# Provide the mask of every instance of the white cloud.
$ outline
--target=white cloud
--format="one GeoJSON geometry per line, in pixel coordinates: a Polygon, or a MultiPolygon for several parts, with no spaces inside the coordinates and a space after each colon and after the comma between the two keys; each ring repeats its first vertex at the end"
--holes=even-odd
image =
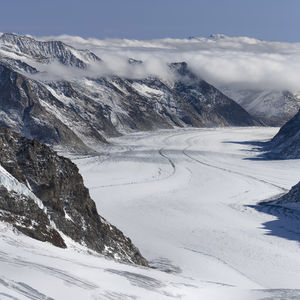
{"type": "Polygon", "coordinates": [[[108,39],[100,40],[92,38],[86,39],[74,36],[41,37],[42,40],[60,40],[79,49],[89,49],[101,58],[105,62],[99,66],[90,68],[93,74],[112,74],[130,77],[142,77],[154,75],[169,79],[171,75],[166,64],[172,62],[186,61],[196,74],[209,82],[217,86],[229,85],[243,88],[266,89],[274,89],[278,90],[285,89],[296,91],[300,91],[300,43],[284,43],[263,41],[245,37],[235,37],[215,36],[211,38],[179,39],[138,40],[116,39],[108,39]],[[142,65],[129,66],[127,62],[128,58],[132,58],[144,61],[142,65]]]}

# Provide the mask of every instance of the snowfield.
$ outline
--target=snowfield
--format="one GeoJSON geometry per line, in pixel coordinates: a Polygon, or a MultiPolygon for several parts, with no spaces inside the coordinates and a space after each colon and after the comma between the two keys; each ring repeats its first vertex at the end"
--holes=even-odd
{"type": "Polygon", "coordinates": [[[269,140],[279,128],[224,128],[219,129],[183,129],[131,134],[118,138],[111,139],[112,145],[101,148],[99,156],[71,157],[79,168],[101,215],[124,232],[142,252],[153,268],[149,269],[118,263],[93,253],[67,240],[68,249],[61,249],[36,241],[17,233],[0,222],[0,299],[204,299],[300,299],[300,234],[300,213],[266,205],[257,205],[261,201],[273,198],[285,192],[300,180],[300,160],[268,161],[256,159],[259,152],[255,142],[269,140]]]}

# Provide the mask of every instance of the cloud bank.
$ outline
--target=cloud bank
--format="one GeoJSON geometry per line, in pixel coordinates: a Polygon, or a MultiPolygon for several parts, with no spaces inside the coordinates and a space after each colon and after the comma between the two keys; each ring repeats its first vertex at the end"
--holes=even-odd
{"type": "Polygon", "coordinates": [[[300,43],[285,43],[265,41],[244,37],[229,37],[221,35],[215,35],[209,38],[175,39],[137,40],[117,39],[106,39],[102,40],[91,38],[85,39],[80,37],[63,35],[63,36],[40,37],[36,39],[47,41],[52,40],[60,40],[79,49],[88,49],[104,60],[100,67],[91,67],[90,71],[95,75],[112,74],[125,77],[136,78],[151,76],[158,76],[167,80],[171,76],[167,63],[186,61],[191,69],[200,77],[219,87],[230,86],[238,88],[266,90],[264,89],[300,91],[300,43]],[[144,61],[143,64],[132,66],[128,65],[128,58],[144,61]]]}

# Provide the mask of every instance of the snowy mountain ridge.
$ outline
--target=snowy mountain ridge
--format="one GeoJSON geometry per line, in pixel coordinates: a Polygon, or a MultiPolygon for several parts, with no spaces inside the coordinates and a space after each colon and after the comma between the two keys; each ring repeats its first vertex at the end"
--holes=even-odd
{"type": "Polygon", "coordinates": [[[40,41],[36,41],[35,39],[25,36],[21,36],[8,33],[4,33],[0,38],[0,45],[1,51],[9,56],[13,55],[18,56],[22,59],[24,56],[28,59],[32,59],[39,63],[50,63],[56,60],[63,65],[72,66],[83,69],[86,68],[89,63],[98,62],[102,60],[91,52],[87,50],[77,50],[71,46],[67,45],[60,41],[50,41],[46,42],[40,41]]]}
{"type": "Polygon", "coordinates": [[[269,126],[281,126],[283,125],[292,118],[293,118],[300,108],[300,98],[299,93],[287,91],[258,90],[236,89],[229,87],[225,87],[220,89],[224,94],[233,99],[238,103],[252,115],[263,122],[265,124],[269,126]]]}
{"type": "MultiPolygon", "coordinates": [[[[163,66],[166,78],[151,76],[144,78],[114,76],[113,74],[104,75],[107,71],[106,66],[113,62],[102,60],[91,52],[86,50],[78,50],[59,41],[37,41],[33,38],[4,33],[0,38],[0,71],[0,105],[2,118],[0,124],[30,138],[35,138],[50,145],[67,149],[71,151],[89,152],[96,148],[99,143],[105,143],[107,137],[112,137],[120,135],[125,132],[165,129],[176,127],[253,126],[261,123],[249,115],[245,110],[213,86],[197,76],[189,67],[186,62],[170,63],[163,66]]],[[[128,58],[123,67],[134,74],[142,68],[147,67],[147,62],[135,60],[128,58]]]]}

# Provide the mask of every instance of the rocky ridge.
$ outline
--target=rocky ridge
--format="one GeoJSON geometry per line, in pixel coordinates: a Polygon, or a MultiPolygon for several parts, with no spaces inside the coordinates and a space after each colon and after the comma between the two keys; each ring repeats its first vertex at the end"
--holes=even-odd
{"type": "Polygon", "coordinates": [[[248,112],[257,119],[261,121],[268,126],[282,126],[288,121],[295,116],[300,108],[300,99],[299,95],[286,90],[286,91],[263,90],[235,89],[231,87],[220,88],[224,93],[234,100],[240,105],[248,112]]]}
{"type": "Polygon", "coordinates": [[[47,241],[58,247],[66,247],[63,235],[70,237],[74,241],[99,253],[127,262],[147,266],[147,262],[141,255],[139,251],[123,233],[100,216],[99,216],[94,202],[90,197],[88,189],[84,186],[82,178],[76,166],[69,159],[59,156],[48,147],[35,140],[30,140],[8,130],[0,127],[0,191],[0,220],[12,224],[16,229],[29,236],[42,241],[47,241]]]}
{"type": "MultiPolygon", "coordinates": [[[[3,34],[0,38],[0,105],[1,121],[0,125],[15,131],[29,138],[34,138],[53,147],[58,147],[79,152],[87,152],[97,148],[99,144],[106,142],[106,138],[120,135],[124,133],[139,130],[150,130],[189,126],[200,127],[227,126],[251,126],[261,124],[252,117],[241,107],[214,87],[196,76],[184,62],[169,65],[170,71],[175,79],[171,82],[155,77],[136,79],[123,78],[111,75],[107,76],[100,75],[103,65],[101,59],[88,50],[79,50],[58,41],[41,42],[29,37],[10,34],[3,34]],[[68,75],[56,77],[54,63],[60,65],[68,75]],[[100,74],[87,72],[96,66],[100,74]],[[44,66],[53,66],[45,70],[44,66]],[[73,72],[78,75],[72,77],[73,72]]],[[[129,58],[128,63],[128,68],[135,68],[144,62],[129,58]]]]}
{"type": "Polygon", "coordinates": [[[269,151],[268,156],[272,158],[285,159],[300,158],[300,110],[293,118],[280,128],[279,132],[275,135],[268,145],[267,150],[269,151]]]}

